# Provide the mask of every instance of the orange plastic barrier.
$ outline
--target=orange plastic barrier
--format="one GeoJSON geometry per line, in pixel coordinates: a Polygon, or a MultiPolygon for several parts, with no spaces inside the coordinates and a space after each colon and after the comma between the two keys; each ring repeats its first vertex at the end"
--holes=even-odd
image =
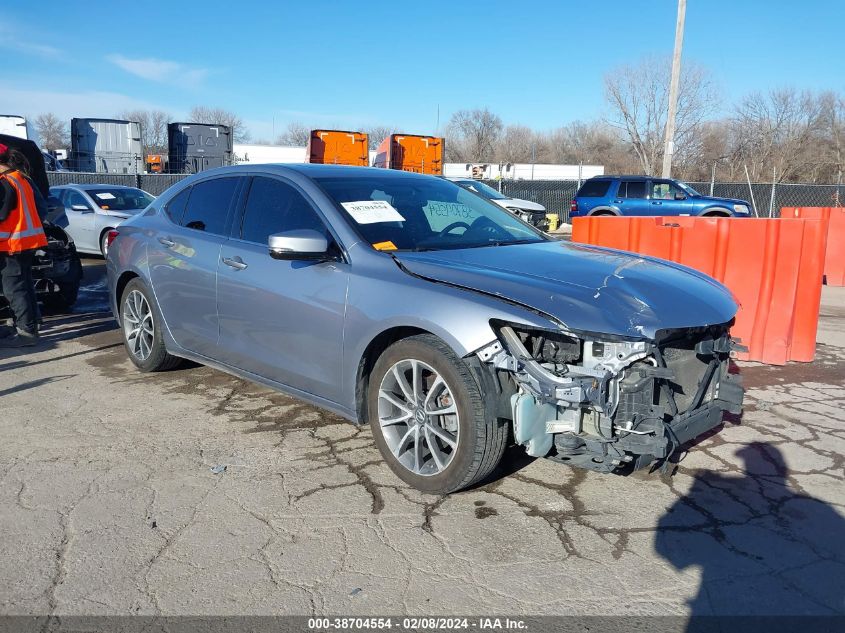
{"type": "Polygon", "coordinates": [[[808,362],[814,358],[826,240],[826,226],[822,219],[753,219],[670,217],[588,217],[574,219],[572,241],[630,251],[673,261],[696,269],[715,278],[731,290],[740,304],[732,334],[750,350],[737,356],[742,359],[780,365],[790,360],[808,362]]]}
{"type": "Polygon", "coordinates": [[[833,286],[845,286],[845,207],[783,207],[781,211],[781,218],[810,218],[823,219],[827,224],[827,249],[825,258],[824,271],[825,284],[833,286]]]}

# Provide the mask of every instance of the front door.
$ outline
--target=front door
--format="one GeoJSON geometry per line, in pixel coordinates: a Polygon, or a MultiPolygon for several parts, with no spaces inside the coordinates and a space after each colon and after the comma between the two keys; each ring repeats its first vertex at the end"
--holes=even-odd
{"type": "Polygon", "coordinates": [[[238,177],[220,177],[202,181],[173,198],[164,211],[171,221],[162,219],[163,227],[155,237],[148,250],[150,274],[158,303],[168,327],[177,344],[190,351],[211,357],[216,354],[219,332],[217,310],[217,268],[221,247],[227,239],[230,213],[239,183],[245,179],[238,177]]]}
{"type": "Polygon", "coordinates": [[[79,192],[73,189],[67,189],[63,198],[68,225],[67,230],[79,250],[84,252],[99,251],[99,236],[95,234],[95,227],[96,213],[91,203],[79,192]]]}
{"type": "Polygon", "coordinates": [[[226,363],[274,381],[336,402],[340,400],[343,330],[349,264],[340,261],[318,262],[276,260],[269,256],[268,237],[273,234],[299,229],[317,230],[327,236],[330,243],[334,241],[322,218],[301,191],[285,180],[268,176],[257,176],[252,179],[242,216],[241,229],[233,231],[233,238],[223,245],[218,266],[218,309],[220,321],[220,358],[226,363]]]}
{"type": "Polygon", "coordinates": [[[652,209],[651,215],[689,215],[690,212],[686,200],[686,194],[675,184],[672,181],[663,179],[652,179],[650,189],[650,202],[652,209]]]}

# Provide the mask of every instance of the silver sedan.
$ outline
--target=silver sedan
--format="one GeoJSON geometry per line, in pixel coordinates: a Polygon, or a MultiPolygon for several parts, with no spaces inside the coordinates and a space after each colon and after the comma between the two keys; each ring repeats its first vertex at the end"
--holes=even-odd
{"type": "Polygon", "coordinates": [[[728,329],[738,308],[729,291],[710,277],[671,263],[606,249],[555,241],[488,200],[445,179],[385,169],[306,164],[233,166],[200,173],[172,186],[143,214],[129,219],[111,233],[107,269],[112,310],[120,323],[128,356],[141,371],[160,371],[190,359],[293,395],[372,428],[376,444],[392,470],[406,482],[426,492],[447,493],[472,485],[491,475],[511,440],[529,454],[600,472],[622,472],[669,460],[685,443],[719,425],[724,411],[739,412],[743,393],[737,377],[727,371],[732,344],[728,329]]]}
{"type": "Polygon", "coordinates": [[[99,184],[74,184],[51,187],[50,194],[60,199],[64,206],[68,224],[67,231],[75,242],[77,250],[82,253],[107,255],[108,247],[108,232],[117,226],[124,220],[141,212],[155,200],[152,195],[138,188],[117,185],[99,184]]]}

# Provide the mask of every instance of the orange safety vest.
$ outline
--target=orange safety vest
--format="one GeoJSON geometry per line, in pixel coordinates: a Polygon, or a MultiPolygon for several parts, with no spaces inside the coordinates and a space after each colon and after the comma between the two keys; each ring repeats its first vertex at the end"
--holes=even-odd
{"type": "Polygon", "coordinates": [[[19,171],[10,171],[0,174],[0,178],[5,179],[11,184],[17,194],[17,205],[10,213],[7,218],[0,223],[0,253],[14,254],[29,250],[45,247],[48,243],[37,209],[34,195],[31,185],[19,171]]]}

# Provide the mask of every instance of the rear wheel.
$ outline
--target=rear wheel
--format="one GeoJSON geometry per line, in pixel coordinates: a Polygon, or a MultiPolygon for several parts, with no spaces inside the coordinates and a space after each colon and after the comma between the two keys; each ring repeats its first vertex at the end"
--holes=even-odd
{"type": "Polygon", "coordinates": [[[124,345],[131,361],[143,372],[164,371],[178,366],[183,360],[166,352],[161,330],[161,317],[151,293],[141,281],[137,278],[130,281],[124,289],[120,305],[120,320],[123,331],[124,345]]]}
{"type": "Polygon", "coordinates": [[[615,214],[609,211],[600,211],[590,214],[590,215],[594,217],[605,216],[614,216],[615,214]]]}
{"type": "Polygon", "coordinates": [[[368,395],[369,418],[376,444],[390,467],[403,481],[422,491],[437,494],[446,494],[469,486],[483,479],[499,464],[507,442],[508,423],[487,415],[483,392],[466,365],[445,343],[433,335],[425,334],[402,340],[389,347],[377,361],[369,378],[368,395]]]}

